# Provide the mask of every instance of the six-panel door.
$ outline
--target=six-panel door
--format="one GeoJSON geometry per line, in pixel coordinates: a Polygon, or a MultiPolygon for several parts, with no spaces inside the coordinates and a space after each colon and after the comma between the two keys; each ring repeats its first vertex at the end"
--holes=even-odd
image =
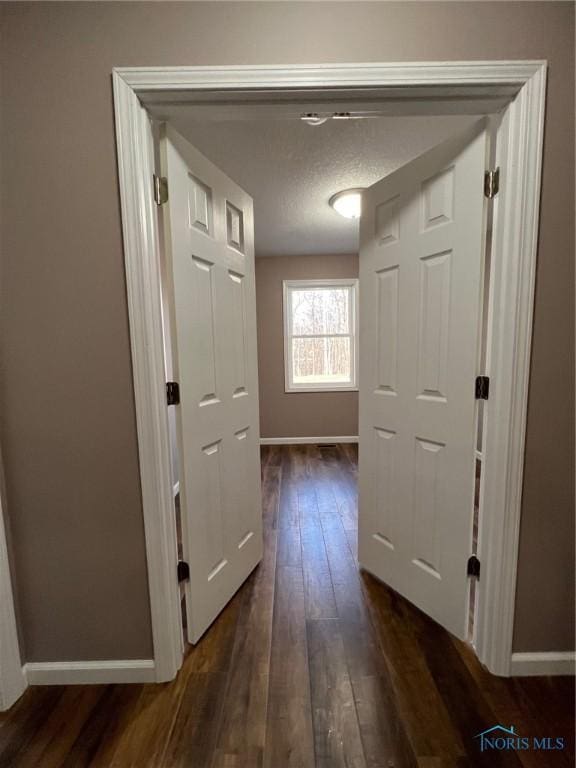
{"type": "Polygon", "coordinates": [[[364,195],[361,225],[360,272],[360,465],[359,554],[361,565],[410,600],[460,638],[465,637],[468,593],[466,563],[471,551],[475,448],[475,414],[474,383],[477,372],[481,286],[484,245],[484,213],[483,180],[487,139],[482,124],[477,124],[465,135],[440,145],[370,188],[364,195]]]}
{"type": "Polygon", "coordinates": [[[164,218],[173,331],[174,374],[180,385],[181,404],[177,408],[181,510],[184,555],[190,566],[190,579],[186,585],[187,624],[190,643],[197,641],[261,559],[262,551],[254,268],[253,205],[249,196],[168,125],[161,141],[162,168],[169,185],[169,198],[164,218]]]}

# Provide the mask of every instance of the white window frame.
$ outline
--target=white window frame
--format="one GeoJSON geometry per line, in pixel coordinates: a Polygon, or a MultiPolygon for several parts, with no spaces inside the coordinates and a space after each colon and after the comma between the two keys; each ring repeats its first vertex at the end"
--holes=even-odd
{"type": "Polygon", "coordinates": [[[312,392],[358,391],[358,368],[359,364],[358,353],[358,288],[359,282],[357,278],[343,278],[345,279],[283,280],[283,326],[284,348],[285,393],[312,392]],[[311,383],[301,384],[293,383],[292,348],[292,340],[301,336],[291,334],[291,328],[292,324],[289,309],[291,305],[289,294],[292,289],[303,290],[312,289],[320,289],[340,288],[350,288],[350,299],[349,316],[352,327],[352,333],[342,334],[314,334],[309,337],[349,337],[351,341],[350,350],[352,371],[350,382],[311,383]]]}

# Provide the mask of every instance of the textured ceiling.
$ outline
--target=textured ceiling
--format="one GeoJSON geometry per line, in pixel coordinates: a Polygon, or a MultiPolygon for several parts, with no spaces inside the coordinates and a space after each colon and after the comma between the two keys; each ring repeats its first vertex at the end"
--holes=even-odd
{"type": "Polygon", "coordinates": [[[331,120],[319,127],[311,127],[296,119],[226,120],[198,120],[190,107],[163,107],[163,114],[177,130],[253,197],[255,208],[255,244],[257,256],[333,253],[350,253],[358,251],[358,222],[341,218],[327,203],[334,193],[347,188],[369,186],[418,155],[457,132],[476,118],[468,116],[388,117],[347,120],[331,120]]]}

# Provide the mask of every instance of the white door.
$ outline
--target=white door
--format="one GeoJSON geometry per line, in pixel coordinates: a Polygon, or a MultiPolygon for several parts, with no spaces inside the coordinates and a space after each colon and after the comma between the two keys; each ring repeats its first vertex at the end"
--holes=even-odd
{"type": "Polygon", "coordinates": [[[171,290],[173,369],[180,388],[180,405],[176,406],[179,451],[183,557],[190,565],[190,578],[186,585],[187,625],[189,642],[197,641],[261,559],[262,549],[254,262],[253,203],[248,195],[168,125],[161,139],[162,172],[168,179],[169,197],[164,217],[168,280],[171,290]]]}
{"type": "Polygon", "coordinates": [[[483,123],[479,123],[459,138],[443,143],[374,185],[364,193],[360,235],[360,373],[359,557],[361,566],[392,587],[457,636],[466,637],[468,591],[467,560],[471,552],[474,487],[476,401],[474,393],[479,337],[481,287],[485,239],[483,182],[487,142],[483,123]]]}

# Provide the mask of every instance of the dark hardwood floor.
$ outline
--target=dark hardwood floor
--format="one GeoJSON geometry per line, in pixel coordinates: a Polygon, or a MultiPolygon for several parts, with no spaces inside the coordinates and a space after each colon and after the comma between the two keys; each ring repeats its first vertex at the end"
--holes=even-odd
{"type": "Polygon", "coordinates": [[[42,767],[145,768],[438,768],[473,766],[542,768],[574,765],[574,681],[570,678],[496,678],[483,671],[470,650],[376,580],[358,570],[356,559],[356,452],[353,446],[264,447],[262,465],[266,557],[199,644],[189,652],[177,680],[163,685],[49,687],[29,689],[11,711],[0,716],[0,768],[42,767]],[[475,734],[498,723],[513,725],[520,736],[563,736],[569,746],[562,752],[481,752],[475,734]]]}

